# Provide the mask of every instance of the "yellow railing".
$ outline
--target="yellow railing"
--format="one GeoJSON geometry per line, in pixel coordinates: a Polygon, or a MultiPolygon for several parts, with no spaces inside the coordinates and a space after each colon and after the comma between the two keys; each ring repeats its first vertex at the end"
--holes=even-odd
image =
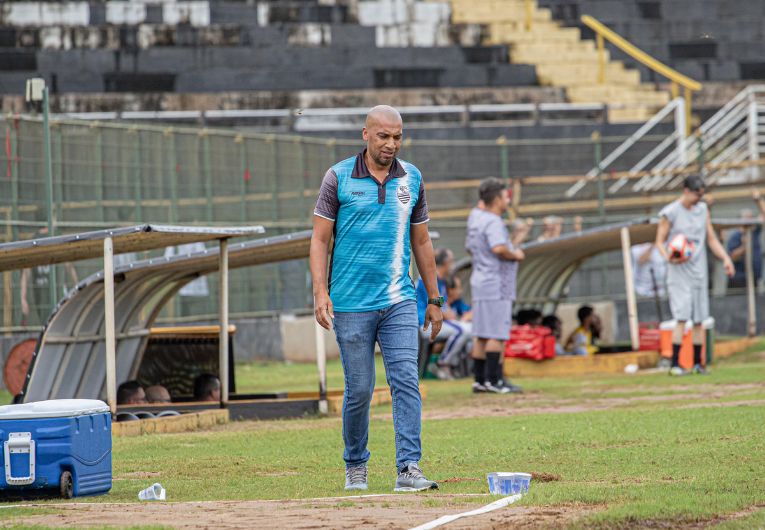
{"type": "Polygon", "coordinates": [[[524,4],[525,8],[525,22],[524,26],[526,31],[531,31],[532,27],[534,10],[535,10],[534,0],[525,0],[524,4]]]}
{"type": "Polygon", "coordinates": [[[584,24],[595,32],[598,52],[598,80],[601,84],[605,82],[606,61],[604,40],[608,40],[612,44],[639,62],[671,81],[671,91],[673,99],[678,96],[680,86],[684,87],[684,93],[686,117],[686,125],[689,131],[691,120],[691,92],[700,90],[702,85],[698,82],[684,75],[651,56],[635,46],[594,18],[585,14],[581,19],[584,24]]]}

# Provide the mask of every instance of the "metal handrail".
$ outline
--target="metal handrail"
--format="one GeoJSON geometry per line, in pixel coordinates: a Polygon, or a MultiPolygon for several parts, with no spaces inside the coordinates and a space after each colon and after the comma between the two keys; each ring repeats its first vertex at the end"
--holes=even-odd
{"type": "MultiPolygon", "coordinates": [[[[673,138],[677,138],[680,131],[685,129],[683,108],[684,103],[682,98],[675,98],[666,105],[605,158],[595,167],[590,170],[585,177],[581,179],[568,189],[564,194],[566,198],[570,198],[574,196],[592,180],[599,175],[643,137],[672,113],[676,114],[676,129],[672,136],[673,138]]],[[[623,178],[611,186],[613,194],[627,182],[627,178],[623,178]]],[[[647,164],[644,159],[641,163],[647,164]]]]}

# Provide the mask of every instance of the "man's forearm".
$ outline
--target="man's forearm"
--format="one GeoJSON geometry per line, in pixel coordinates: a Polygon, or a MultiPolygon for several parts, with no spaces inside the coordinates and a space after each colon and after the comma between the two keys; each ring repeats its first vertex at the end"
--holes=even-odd
{"type": "Polygon", "coordinates": [[[718,239],[714,238],[713,240],[709,242],[709,246],[711,251],[717,258],[721,260],[730,259],[730,257],[718,239]]]}
{"type": "Polygon", "coordinates": [[[492,248],[492,252],[496,255],[501,259],[507,261],[521,261],[524,257],[523,251],[519,249],[515,250],[511,250],[507,247],[503,245],[492,248]]]}
{"type": "Polygon", "coordinates": [[[314,296],[321,294],[325,294],[328,290],[326,274],[328,259],[328,243],[317,239],[312,238],[310,246],[310,251],[309,264],[312,280],[314,296]]]}
{"type": "Polygon", "coordinates": [[[742,244],[742,245],[738,247],[731,251],[729,255],[733,261],[738,261],[743,258],[746,249],[744,244],[742,244]]]}
{"type": "Polygon", "coordinates": [[[412,247],[416,264],[429,298],[435,298],[440,296],[438,289],[437,279],[432,244],[429,238],[426,242],[421,242],[415,243],[412,247]]]}

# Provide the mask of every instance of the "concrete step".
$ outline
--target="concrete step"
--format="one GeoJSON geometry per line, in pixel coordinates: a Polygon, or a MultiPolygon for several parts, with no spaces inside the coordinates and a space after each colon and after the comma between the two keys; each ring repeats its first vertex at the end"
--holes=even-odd
{"type": "MultiPolygon", "coordinates": [[[[510,53],[513,62],[519,63],[532,64],[547,62],[551,57],[555,57],[557,61],[562,61],[579,64],[598,64],[598,55],[596,51],[582,46],[561,46],[553,44],[541,43],[522,43],[512,45],[510,53]]],[[[605,51],[606,62],[610,60],[610,54],[608,50],[605,51]]]]}
{"type": "MultiPolygon", "coordinates": [[[[516,7],[503,5],[496,9],[488,9],[484,7],[479,8],[468,6],[461,7],[452,5],[452,22],[459,23],[482,22],[501,22],[511,24],[524,24],[527,16],[527,12],[524,6],[516,7]]],[[[537,9],[532,12],[532,21],[534,24],[539,23],[550,23],[553,19],[550,9],[537,9]]]]}
{"type": "Polygon", "coordinates": [[[490,40],[494,43],[508,43],[512,44],[521,43],[543,43],[576,46],[578,43],[582,42],[580,32],[578,28],[543,27],[540,25],[534,26],[531,31],[514,31],[502,26],[501,24],[493,24],[489,26],[490,40]]]}
{"type": "MultiPolygon", "coordinates": [[[[537,63],[536,68],[538,78],[540,83],[566,87],[586,85],[598,84],[598,70],[596,66],[579,65],[575,64],[568,65],[537,63]]],[[[625,70],[622,66],[609,63],[606,69],[606,83],[630,87],[638,87],[640,83],[640,73],[635,70],[625,70]]]]}
{"type": "Polygon", "coordinates": [[[608,108],[608,120],[612,123],[629,123],[644,122],[650,119],[661,107],[646,105],[645,106],[624,108],[608,108]]]}
{"type": "Polygon", "coordinates": [[[567,88],[567,93],[568,99],[572,102],[596,102],[615,103],[619,102],[630,103],[642,103],[660,106],[666,105],[670,101],[671,97],[669,93],[665,91],[658,91],[647,85],[642,85],[628,89],[623,86],[611,84],[598,84],[594,83],[590,85],[571,86],[567,88]]]}

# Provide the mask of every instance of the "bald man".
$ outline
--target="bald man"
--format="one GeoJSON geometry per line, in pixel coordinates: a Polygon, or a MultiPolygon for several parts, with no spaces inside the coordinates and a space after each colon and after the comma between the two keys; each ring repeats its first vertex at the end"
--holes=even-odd
{"type": "Polygon", "coordinates": [[[414,285],[409,275],[411,247],[428,296],[424,325],[433,340],[441,328],[443,299],[438,292],[434,255],[427,224],[429,220],[422,175],[414,165],[396,158],[401,146],[403,126],[400,114],[391,106],[376,106],[369,112],[361,134],[367,146],[361,153],[333,165],[324,175],[315,209],[310,254],[316,321],[326,329],[334,328],[344,370],[345,390],[342,410],[346,490],[367,490],[369,410],[375,382],[375,342],[380,346],[391,392],[395,435],[397,476],[394,491],[418,491],[438,488],[437,484],[427,479],[419,467],[421,456],[421,399],[418,382],[418,317],[414,285]],[[328,276],[329,248],[333,234],[335,239],[328,276]]]}

